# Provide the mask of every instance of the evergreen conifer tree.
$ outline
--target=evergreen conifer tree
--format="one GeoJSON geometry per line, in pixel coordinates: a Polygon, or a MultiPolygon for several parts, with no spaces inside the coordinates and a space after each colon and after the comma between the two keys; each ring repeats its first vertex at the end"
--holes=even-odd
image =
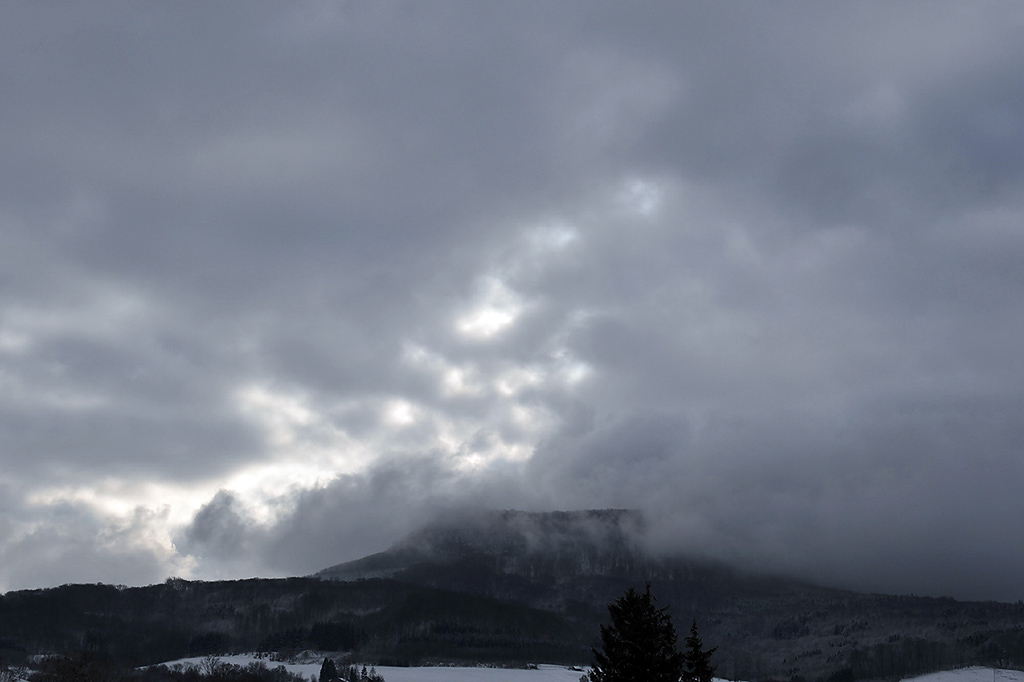
{"type": "Polygon", "coordinates": [[[711,657],[718,647],[705,651],[698,630],[695,618],[691,627],[690,635],[685,640],[684,662],[682,678],[683,682],[712,682],[716,667],[711,664],[711,657]]]}
{"type": "Polygon", "coordinates": [[[591,682],[678,682],[683,669],[683,656],[676,648],[677,635],[665,608],[657,609],[648,583],[645,593],[640,593],[631,587],[622,597],[608,605],[611,626],[601,626],[602,651],[593,650],[595,662],[590,676],[591,682]]]}
{"type": "Polygon", "coordinates": [[[319,682],[329,682],[340,679],[334,661],[329,657],[324,659],[320,672],[319,678],[319,682]]]}

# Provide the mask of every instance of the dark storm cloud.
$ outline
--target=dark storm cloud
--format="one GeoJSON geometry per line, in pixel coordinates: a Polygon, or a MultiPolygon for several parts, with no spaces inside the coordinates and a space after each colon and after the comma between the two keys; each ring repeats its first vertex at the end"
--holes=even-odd
{"type": "Polygon", "coordinates": [[[1004,541],[1020,505],[1014,490],[1022,471],[1018,451],[1022,422],[1001,400],[986,404],[953,400],[886,405],[884,409],[846,416],[840,425],[799,423],[800,414],[788,421],[765,424],[743,420],[707,425],[698,438],[674,417],[624,419],[589,431],[585,438],[551,442],[531,462],[535,475],[573,504],[615,505],[642,499],[652,521],[653,543],[663,549],[694,551],[723,559],[865,589],[946,594],[954,590],[964,597],[991,598],[1018,590],[1017,566],[1024,557],[1015,544],[1004,541]],[[984,560],[990,568],[968,576],[984,560]]]}
{"type": "Polygon", "coordinates": [[[0,24],[0,146],[0,483],[11,487],[0,528],[1,588],[70,580],[148,581],[173,573],[205,577],[308,572],[382,548],[435,512],[484,505],[527,508],[643,507],[654,515],[657,543],[849,585],[1018,600],[1023,589],[1011,572],[1024,513],[1012,492],[1021,482],[1024,263],[1020,11],[1014,4],[902,3],[736,5],[575,3],[544,7],[310,2],[298,5],[6,6],[0,24]]]}
{"type": "Polygon", "coordinates": [[[243,515],[238,509],[238,502],[232,494],[220,490],[214,498],[197,512],[186,532],[184,539],[187,545],[197,545],[203,547],[205,551],[193,553],[199,555],[211,553],[218,558],[238,557],[243,550],[242,544],[246,530],[246,521],[243,515]]]}

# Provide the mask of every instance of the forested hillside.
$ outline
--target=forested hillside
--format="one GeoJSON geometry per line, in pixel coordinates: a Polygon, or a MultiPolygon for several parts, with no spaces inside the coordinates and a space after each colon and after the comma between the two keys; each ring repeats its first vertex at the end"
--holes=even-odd
{"type": "Polygon", "coordinates": [[[285,652],[305,649],[357,653],[364,660],[403,665],[445,661],[586,661],[590,635],[562,616],[482,596],[454,593],[387,580],[364,580],[347,583],[295,578],[291,579],[196,582],[172,579],[163,584],[138,588],[124,588],[102,585],[67,585],[52,589],[12,592],[0,597],[0,656],[15,662],[36,654],[88,651],[140,665],[196,655],[250,651],[285,652]]]}

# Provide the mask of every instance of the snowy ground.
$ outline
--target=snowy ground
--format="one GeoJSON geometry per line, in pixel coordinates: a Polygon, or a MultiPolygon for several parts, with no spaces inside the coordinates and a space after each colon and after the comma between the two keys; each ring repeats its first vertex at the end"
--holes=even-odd
{"type": "MultiPolygon", "coordinates": [[[[383,676],[386,682],[579,682],[582,671],[554,665],[540,665],[535,670],[476,667],[377,667],[377,672],[383,676]]],[[[929,674],[911,679],[915,682],[1024,682],[1024,671],[973,667],[929,674]]],[[[263,660],[271,669],[283,664],[290,672],[302,674],[307,680],[319,673],[321,662],[284,664],[263,660]]],[[[220,656],[218,660],[232,664],[245,665],[257,659],[249,655],[220,656]]],[[[165,665],[184,664],[202,665],[204,658],[190,658],[171,662],[165,665]]],[[[716,678],[716,682],[724,682],[716,678]]]]}
{"type": "MultiPolygon", "coordinates": [[[[479,667],[397,667],[379,666],[375,669],[388,682],[578,682],[584,672],[560,666],[542,664],[536,669],[510,669],[479,667]]],[[[319,674],[322,659],[314,663],[278,663],[264,659],[263,661],[270,669],[282,665],[291,672],[301,674],[308,679],[319,674]]],[[[222,662],[244,666],[256,659],[248,654],[217,657],[222,662]]],[[[164,664],[169,666],[177,664],[190,664],[201,666],[206,659],[199,657],[174,661],[164,664]]]]}
{"type": "Polygon", "coordinates": [[[914,682],[1024,682],[1024,672],[1013,670],[997,669],[978,667],[971,667],[962,669],[933,673],[914,678],[914,682]]]}

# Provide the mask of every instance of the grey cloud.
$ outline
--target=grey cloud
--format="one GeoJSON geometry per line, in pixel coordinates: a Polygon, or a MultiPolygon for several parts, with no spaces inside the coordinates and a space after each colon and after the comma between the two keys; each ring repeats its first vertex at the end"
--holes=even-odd
{"type": "Polygon", "coordinates": [[[249,517],[234,494],[221,491],[181,530],[177,543],[182,552],[208,558],[201,570],[204,577],[221,576],[226,569],[238,571],[241,563],[264,575],[308,574],[334,564],[386,549],[391,543],[440,514],[475,508],[506,507],[514,505],[534,507],[542,497],[525,489],[517,470],[491,472],[485,479],[452,471],[436,458],[420,457],[409,460],[386,460],[357,475],[340,476],[320,488],[293,491],[274,501],[281,513],[274,521],[262,524],[249,517]]]}
{"type": "MultiPolygon", "coordinates": [[[[304,572],[381,548],[435,510],[482,503],[525,508],[645,506],[658,515],[664,543],[871,588],[1021,597],[1005,566],[1017,556],[1001,539],[1020,531],[1012,490],[1019,483],[1021,294],[1020,11],[1011,4],[908,3],[835,6],[575,3],[544,7],[380,3],[289,6],[187,5],[136,10],[90,2],[61,10],[19,4],[0,9],[0,77],[5,83],[0,204],[0,483],[77,491],[104,490],[103,481],[178,487],[174,519],[194,517],[184,528],[151,519],[178,541],[178,557],[109,533],[126,519],[65,499],[98,571],[122,548],[133,557],[117,575],[178,571],[191,555],[197,576],[304,572]],[[487,312],[488,283],[498,281],[518,308],[498,333],[474,337],[456,330],[468,311],[487,312]],[[303,473],[290,491],[241,491],[234,483],[270,463],[303,473]],[[223,491],[197,511],[191,490],[223,491]]],[[[40,522],[34,536],[5,535],[0,552],[16,547],[26,562],[0,576],[16,586],[61,538],[53,507],[30,506],[20,517],[40,522]]]]}
{"type": "Polygon", "coordinates": [[[251,531],[252,522],[247,518],[233,494],[220,490],[211,501],[201,507],[185,530],[177,545],[180,552],[192,554],[202,559],[211,559],[231,565],[242,566],[247,562],[248,549],[245,545],[247,534],[251,531]]]}
{"type": "Polygon", "coordinates": [[[621,417],[572,437],[553,440],[540,449],[531,464],[533,476],[566,505],[632,503],[648,511],[657,548],[695,553],[862,589],[947,594],[988,599],[1015,593],[1020,552],[1007,539],[1019,533],[1019,499],[1013,492],[1021,474],[1020,458],[992,455],[1019,450],[1020,418],[996,404],[975,405],[944,401],[928,406],[916,403],[890,406],[890,413],[859,415],[830,428],[793,422],[775,424],[721,423],[694,430],[677,418],[621,417]],[[984,421],[984,436],[967,426],[984,421]]]}
{"type": "Polygon", "coordinates": [[[48,587],[73,582],[98,582],[135,585],[146,584],[162,580],[171,565],[152,536],[154,522],[160,523],[156,513],[138,509],[126,518],[113,523],[84,504],[68,503],[43,504],[28,502],[21,496],[8,492],[0,508],[6,522],[0,526],[0,559],[4,567],[0,589],[48,587]]]}

